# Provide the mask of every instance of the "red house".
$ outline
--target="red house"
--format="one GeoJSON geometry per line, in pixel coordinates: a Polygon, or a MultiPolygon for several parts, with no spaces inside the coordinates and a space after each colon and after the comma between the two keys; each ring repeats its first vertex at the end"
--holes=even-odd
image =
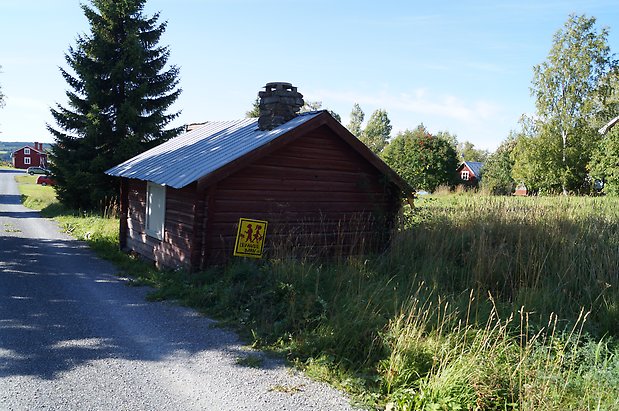
{"type": "Polygon", "coordinates": [[[458,182],[463,185],[467,187],[477,187],[481,179],[483,163],[479,162],[470,162],[463,162],[456,170],[458,182]]]}
{"type": "Polygon", "coordinates": [[[194,271],[225,262],[236,255],[235,242],[240,231],[240,218],[268,222],[264,244],[266,256],[284,249],[288,255],[315,256],[343,256],[383,250],[386,246],[403,198],[412,198],[413,189],[378,157],[326,111],[295,114],[303,104],[302,95],[288,83],[269,83],[260,94],[260,117],[204,123],[107,171],[108,175],[120,177],[120,245],[122,249],[139,254],[161,266],[186,268],[194,271]]]}
{"type": "Polygon", "coordinates": [[[43,147],[43,143],[34,142],[34,147],[30,146],[25,146],[17,150],[12,153],[12,166],[19,169],[26,169],[34,166],[47,167],[47,155],[44,151],[43,147]]]}

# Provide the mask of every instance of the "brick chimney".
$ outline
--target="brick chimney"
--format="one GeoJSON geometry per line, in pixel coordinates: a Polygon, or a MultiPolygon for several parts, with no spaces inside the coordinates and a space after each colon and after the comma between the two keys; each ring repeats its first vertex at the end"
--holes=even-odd
{"type": "Polygon", "coordinates": [[[271,130],[288,121],[295,117],[304,103],[302,94],[297,92],[297,88],[288,83],[282,82],[271,82],[266,84],[265,91],[260,91],[258,95],[260,99],[259,106],[260,114],[258,122],[260,130],[271,130]]]}

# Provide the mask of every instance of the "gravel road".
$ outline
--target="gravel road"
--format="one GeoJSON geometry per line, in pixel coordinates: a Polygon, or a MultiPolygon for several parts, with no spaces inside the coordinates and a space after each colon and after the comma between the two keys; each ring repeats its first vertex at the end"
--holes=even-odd
{"type": "Polygon", "coordinates": [[[245,348],[235,334],[216,327],[214,322],[188,309],[169,303],[148,303],[144,299],[149,290],[143,287],[128,287],[112,265],[95,257],[85,245],[60,232],[54,222],[40,218],[39,214],[21,206],[13,172],[0,170],[0,410],[348,410],[353,409],[345,396],[328,386],[312,381],[276,360],[245,348]],[[236,361],[248,357],[257,357],[258,369],[238,365],[236,361]]]}

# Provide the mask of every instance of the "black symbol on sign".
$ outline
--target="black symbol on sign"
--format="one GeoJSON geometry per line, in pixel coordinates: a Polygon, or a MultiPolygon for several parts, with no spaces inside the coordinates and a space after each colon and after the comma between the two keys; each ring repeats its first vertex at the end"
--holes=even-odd
{"type": "Polygon", "coordinates": [[[247,226],[247,230],[245,234],[245,238],[247,242],[253,242],[253,233],[252,224],[248,224],[247,226]]]}
{"type": "Polygon", "coordinates": [[[263,237],[260,233],[262,226],[257,226],[256,228],[256,232],[253,237],[253,241],[260,242],[263,238],[263,237]]]}

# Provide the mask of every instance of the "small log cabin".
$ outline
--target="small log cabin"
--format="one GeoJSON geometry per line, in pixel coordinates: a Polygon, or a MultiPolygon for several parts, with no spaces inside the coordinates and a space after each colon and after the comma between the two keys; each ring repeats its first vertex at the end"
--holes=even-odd
{"type": "Polygon", "coordinates": [[[322,255],[326,256],[359,254],[384,248],[404,198],[412,198],[413,189],[326,111],[295,114],[303,104],[302,95],[288,83],[270,83],[259,93],[261,117],[231,121],[203,123],[190,128],[188,132],[139,155],[107,171],[108,175],[120,177],[120,247],[126,251],[137,253],[164,267],[201,270],[208,266],[224,263],[232,257],[240,217],[268,221],[265,245],[267,256],[282,250],[307,256],[322,255]]]}
{"type": "Polygon", "coordinates": [[[34,142],[34,147],[30,146],[25,146],[13,152],[11,156],[12,158],[12,164],[14,168],[22,169],[26,169],[30,167],[40,166],[41,167],[47,167],[47,155],[43,148],[43,143],[34,142]]]}

